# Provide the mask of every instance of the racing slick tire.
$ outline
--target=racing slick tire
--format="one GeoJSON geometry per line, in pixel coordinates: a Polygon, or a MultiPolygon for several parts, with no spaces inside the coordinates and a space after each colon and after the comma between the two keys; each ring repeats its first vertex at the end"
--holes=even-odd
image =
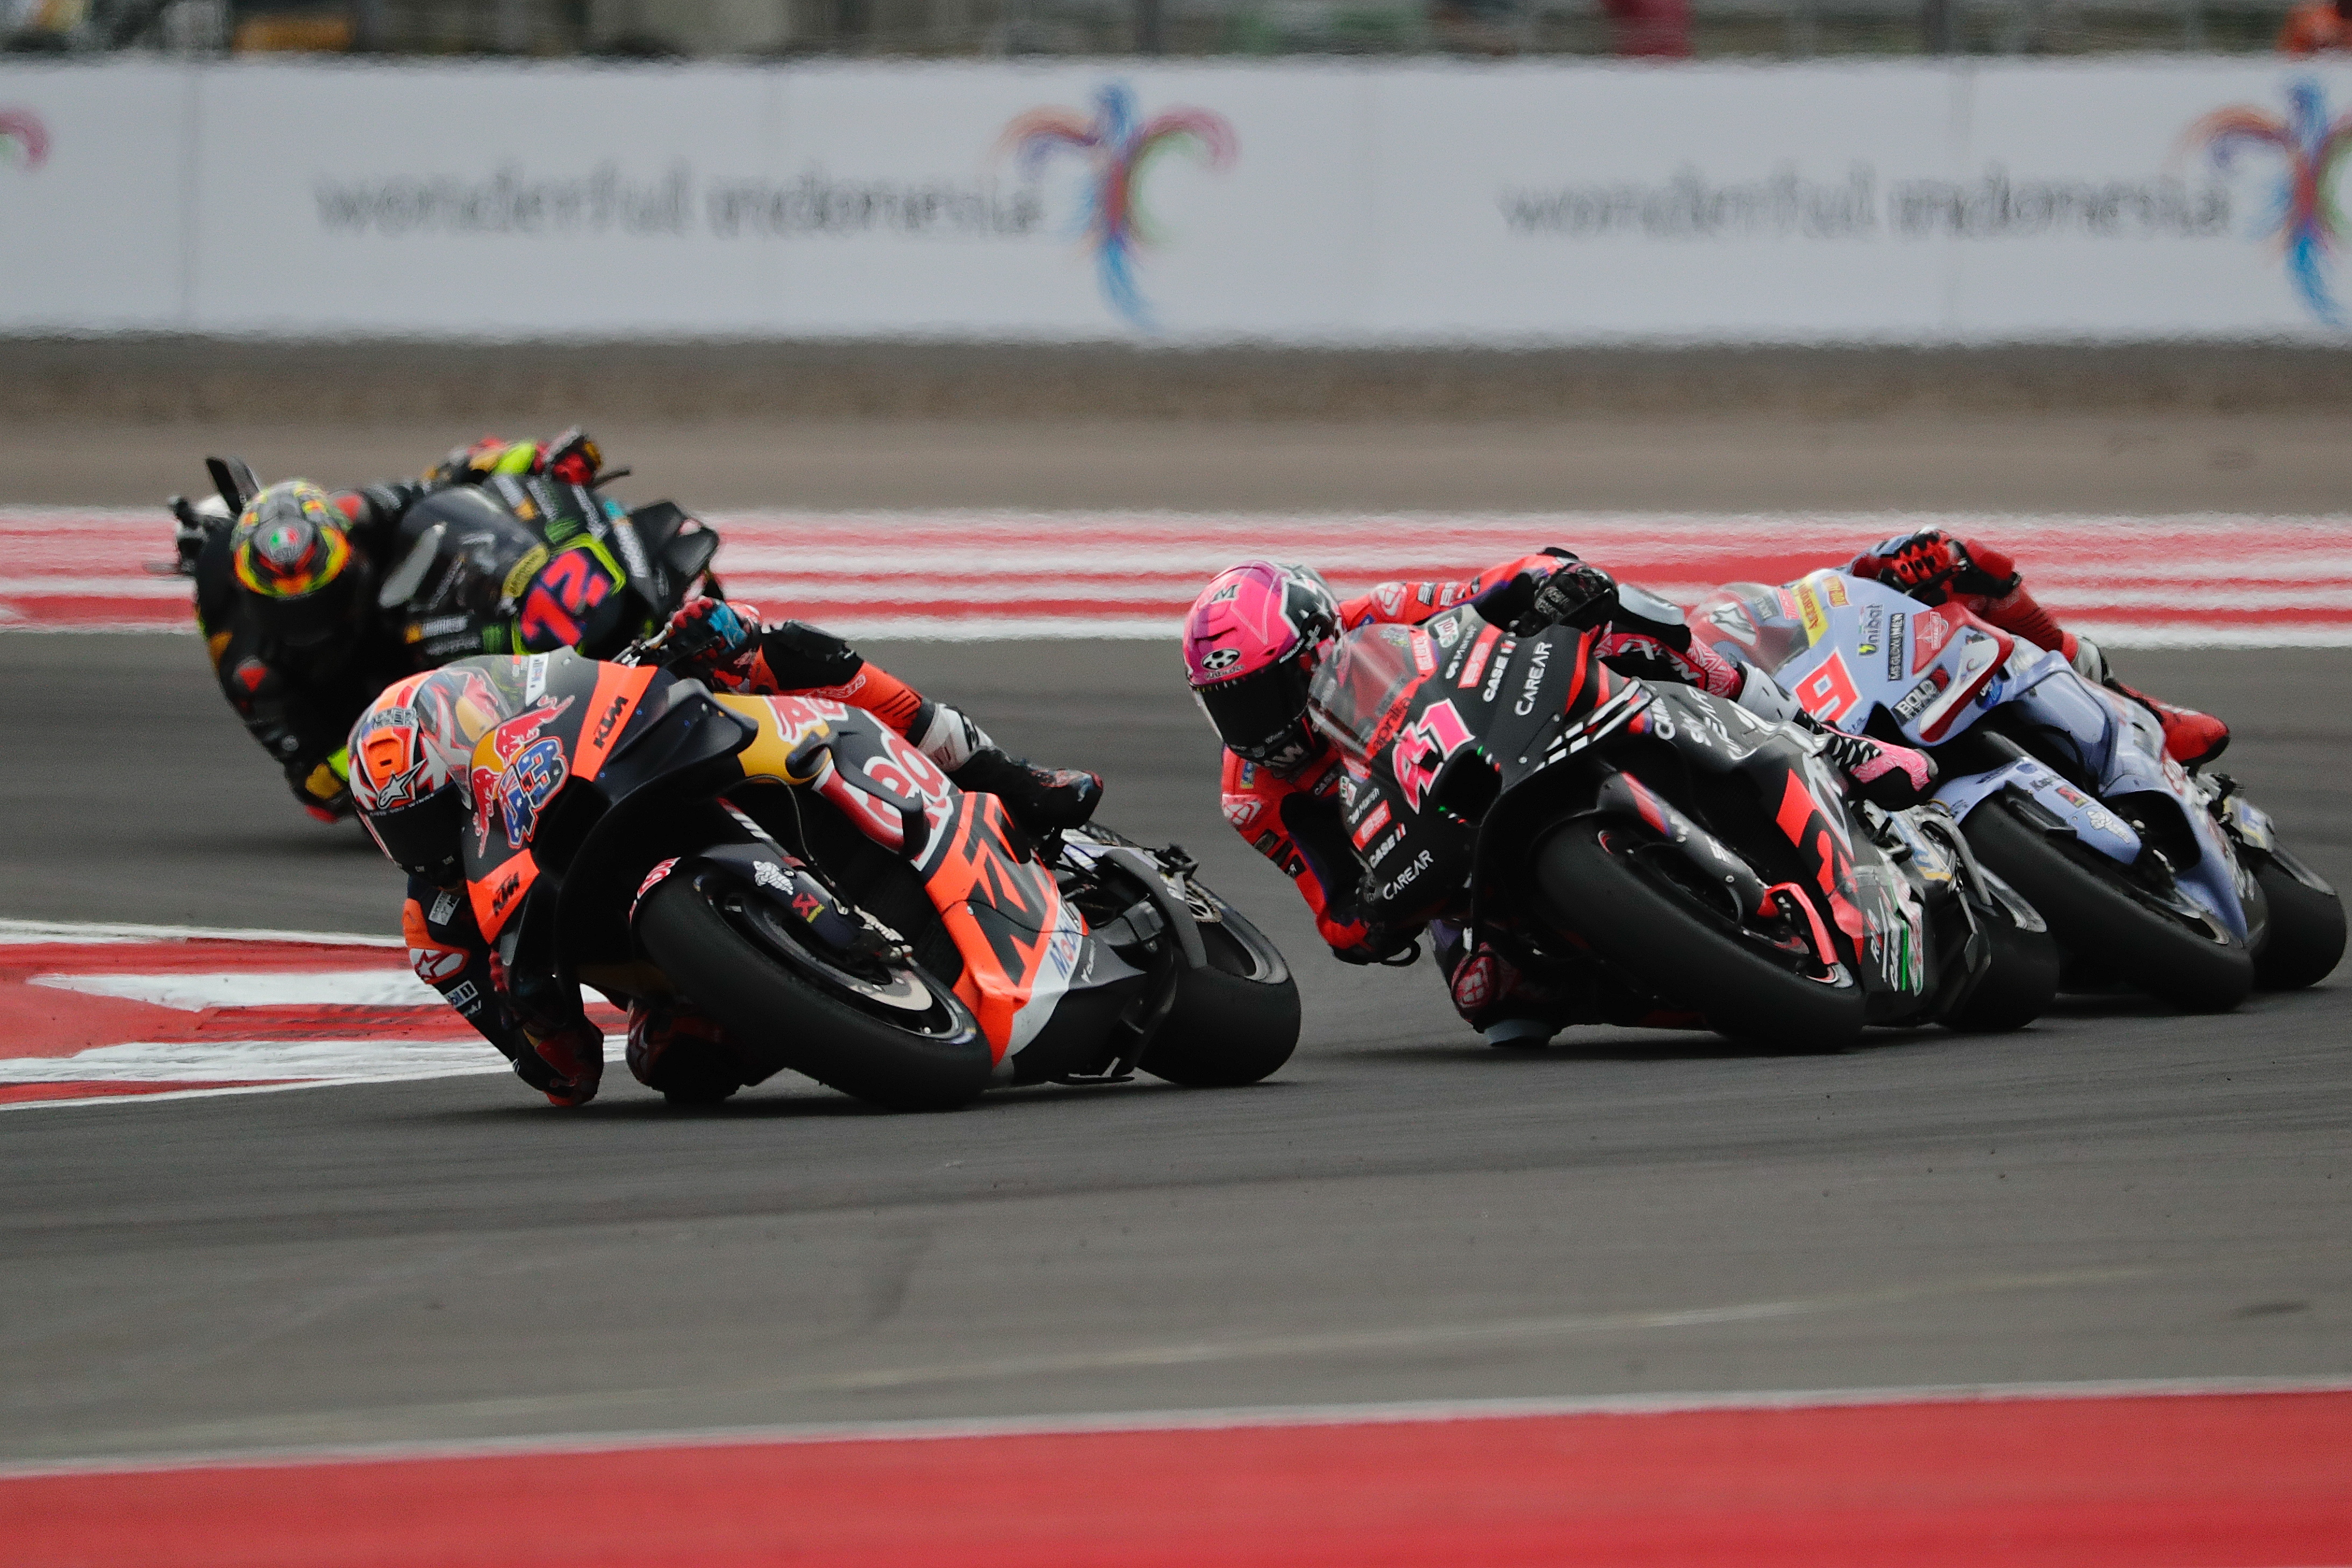
{"type": "Polygon", "coordinates": [[[2043,832],[2019,817],[2006,794],[1985,800],[1967,816],[1961,827],[1978,858],[2026,898],[2042,914],[2061,945],[2116,977],[2188,1012],[2224,1012],[2242,1003],[2254,982],[2254,962],[2244,945],[2224,932],[2200,926],[2151,906],[2129,885],[2122,869],[2095,852],[2043,832]]]}
{"type": "Polygon", "coordinates": [[[2253,872],[2269,907],[2268,935],[2254,957],[2257,985],[2271,991],[2309,987],[2333,972],[2343,955],[2347,938],[2346,915],[2338,895],[2304,882],[2272,854],[2252,852],[2253,872]]]}
{"type": "Polygon", "coordinates": [[[729,885],[720,879],[674,875],[655,889],[637,915],[636,933],[647,953],[684,994],[719,1022],[730,1040],[754,1063],[752,1081],[786,1067],[855,1097],[895,1110],[947,1110],[971,1103],[989,1086],[993,1062],[990,1045],[967,1008],[944,988],[908,966],[908,983],[927,989],[926,1011],[908,1013],[908,1024],[891,1023],[843,998],[856,994],[826,984],[827,966],[793,947],[788,922],[761,920],[762,905],[751,899],[728,911],[729,885]]]}
{"type": "Polygon", "coordinates": [[[1608,818],[1584,818],[1569,822],[1538,842],[1534,859],[1538,901],[1560,924],[1664,1000],[1696,1009],[1716,1032],[1787,1052],[1833,1052],[1854,1043],[1864,1024],[1863,994],[1850,973],[1830,980],[1812,978],[1778,962],[1726,931],[1728,921],[1642,871],[1609,845],[1612,834],[1644,842],[1633,825],[1608,818]],[[1600,912],[1601,918],[1578,921],[1577,911],[1600,912]]]}
{"type": "Polygon", "coordinates": [[[1191,1087],[1234,1087],[1258,1082],[1282,1067],[1294,1052],[1300,1030],[1301,1009],[1295,979],[1275,945],[1224,902],[1201,889],[1220,916],[1198,925],[1210,966],[1183,975],[1171,1011],[1139,1061],[1141,1070],[1165,1081],[1191,1087]]]}

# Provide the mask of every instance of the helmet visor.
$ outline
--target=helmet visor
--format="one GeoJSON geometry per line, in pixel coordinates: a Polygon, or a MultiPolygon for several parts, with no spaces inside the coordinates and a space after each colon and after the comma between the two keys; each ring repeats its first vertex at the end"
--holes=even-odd
{"type": "Polygon", "coordinates": [[[1291,658],[1233,680],[1195,688],[1196,696],[1227,747],[1246,760],[1266,762],[1296,746],[1300,741],[1311,676],[1305,659],[1291,658]]]}
{"type": "Polygon", "coordinates": [[[405,871],[444,886],[455,881],[461,867],[467,812],[467,791],[452,784],[412,804],[387,810],[361,813],[362,822],[387,856],[405,871]]]}

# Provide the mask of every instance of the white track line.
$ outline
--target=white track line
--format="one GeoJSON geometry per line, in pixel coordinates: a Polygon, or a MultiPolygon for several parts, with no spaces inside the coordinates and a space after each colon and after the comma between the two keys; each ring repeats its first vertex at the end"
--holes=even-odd
{"type": "Polygon", "coordinates": [[[406,946],[400,937],[360,934],[304,932],[256,928],[226,928],[99,922],[75,922],[0,918],[0,944],[103,944],[189,940],[223,940],[398,948],[406,946]]]}
{"type": "Polygon", "coordinates": [[[500,1437],[174,1451],[148,1455],[0,1463],[0,1482],[47,1477],[217,1469],[620,1452],[649,1448],[950,1440],[1010,1437],[1232,1430],[1561,1417],[1856,1408],[1918,1404],[1985,1404],[2128,1398],[2168,1398],[2352,1393],[2352,1377],[2279,1377],[2148,1379],[1474,1399],[1140,1410],[1072,1415],[792,1424],[500,1437]]]}

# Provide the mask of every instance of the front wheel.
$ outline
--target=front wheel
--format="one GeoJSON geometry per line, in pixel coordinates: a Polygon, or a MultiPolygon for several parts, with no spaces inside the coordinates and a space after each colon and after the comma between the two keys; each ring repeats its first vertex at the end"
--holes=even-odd
{"type": "Polygon", "coordinates": [[[1961,1006],[1942,1021],[1948,1029],[1961,1032],[2007,1032],[2032,1023],[2053,1003],[2058,992],[2063,964],[2059,947],[2046,931],[2026,931],[2001,915],[1987,919],[1983,933],[1991,948],[1988,967],[1961,1006]]]}
{"type": "Polygon", "coordinates": [[[2271,854],[2253,852],[2253,872],[2269,908],[2268,936],[2254,958],[2258,984],[2265,989],[2293,989],[2311,986],[2332,972],[2343,956],[2347,940],[2346,916],[2340,898],[2331,891],[2307,883],[2271,854]]]}
{"type": "Polygon", "coordinates": [[[2129,885],[2123,867],[2067,838],[2053,837],[2022,821],[2004,796],[1995,796],[1972,810],[1961,826],[1977,858],[2034,904],[2062,945],[2095,966],[2188,1011],[2226,1011],[2242,1002],[2254,981],[2254,964],[2245,946],[2223,930],[2156,907],[2129,885]]]}
{"type": "Polygon", "coordinates": [[[1552,916],[1664,1001],[1696,1009],[1717,1032],[1786,1051],[1835,1051],[1856,1040],[1864,1023],[1863,994],[1850,974],[1817,978],[1799,970],[1812,956],[1764,950],[1762,943],[1734,933],[1718,909],[1704,905],[1671,878],[1647,871],[1634,853],[1646,841],[1629,824],[1608,819],[1580,819],[1564,826],[1538,843],[1535,859],[1538,888],[1552,916]]]}
{"type": "Polygon", "coordinates": [[[1192,1087],[1234,1087],[1257,1082],[1281,1068],[1295,1051],[1302,1015],[1295,979],[1274,945],[1229,905],[1194,884],[1220,916],[1198,925],[1210,965],[1182,975],[1173,1006],[1139,1062],[1142,1070],[1166,1081],[1192,1087]]]}
{"type": "Polygon", "coordinates": [[[720,876],[674,875],[656,887],[638,914],[636,930],[646,951],[684,995],[719,1023],[731,1045],[753,1069],[751,1082],[786,1067],[862,1100],[898,1110],[949,1110],[977,1098],[989,1085],[993,1063],[990,1046],[969,1010],[949,991],[909,964],[867,977],[849,971],[800,945],[791,924],[770,916],[762,900],[741,894],[720,876]]]}

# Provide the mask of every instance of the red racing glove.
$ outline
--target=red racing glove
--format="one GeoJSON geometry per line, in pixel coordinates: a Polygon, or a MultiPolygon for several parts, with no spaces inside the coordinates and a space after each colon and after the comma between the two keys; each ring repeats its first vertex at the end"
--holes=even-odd
{"type": "Polygon", "coordinates": [[[604,1066],[604,1034],[583,1019],[543,1035],[527,1026],[523,1031],[531,1050],[515,1059],[517,1074],[546,1095],[551,1104],[565,1107],[583,1106],[596,1096],[604,1066]]]}
{"type": "Polygon", "coordinates": [[[702,680],[717,689],[738,690],[751,681],[760,653],[760,613],[755,606],[702,596],[688,602],[672,616],[664,632],[659,651],[662,667],[678,674],[702,680]]]}
{"type": "Polygon", "coordinates": [[[600,444],[580,427],[574,426],[555,437],[546,447],[542,460],[542,472],[561,482],[585,486],[593,485],[603,465],[603,457],[600,444]]]}
{"type": "Polygon", "coordinates": [[[1864,558],[1878,570],[1862,574],[1880,576],[1906,592],[1932,604],[1953,593],[1998,598],[2016,589],[2021,579],[2011,558],[1997,549],[1977,546],[1934,528],[1915,534],[1887,555],[1864,558]]]}

